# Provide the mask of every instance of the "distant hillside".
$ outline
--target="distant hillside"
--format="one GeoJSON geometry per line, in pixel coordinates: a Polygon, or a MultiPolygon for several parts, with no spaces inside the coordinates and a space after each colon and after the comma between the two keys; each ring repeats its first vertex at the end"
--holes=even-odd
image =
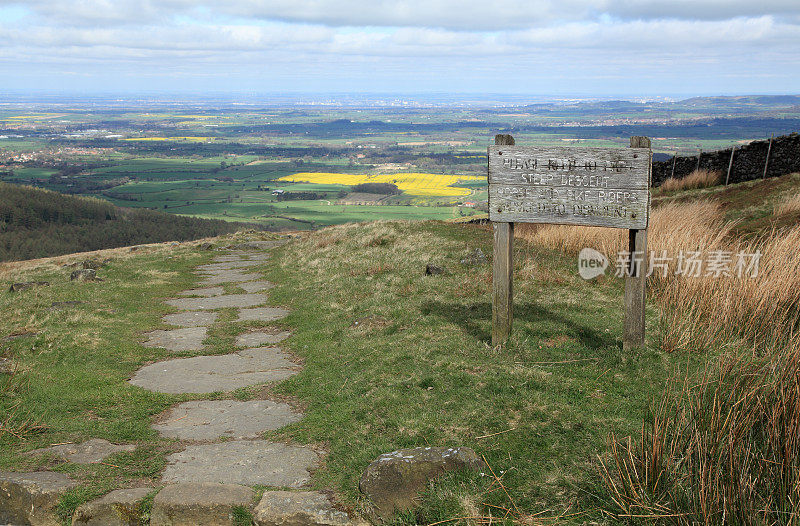
{"type": "Polygon", "coordinates": [[[68,196],[50,191],[29,187],[0,183],[0,261],[21,260],[137,244],[171,241],[182,241],[230,233],[241,227],[235,223],[178,216],[152,210],[120,208],[101,200],[91,198],[68,196]]]}

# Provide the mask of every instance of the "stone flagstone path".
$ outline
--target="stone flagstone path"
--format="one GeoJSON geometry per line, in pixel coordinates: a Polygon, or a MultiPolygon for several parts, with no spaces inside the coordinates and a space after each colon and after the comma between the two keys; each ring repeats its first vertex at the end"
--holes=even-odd
{"type": "MultiPolygon", "coordinates": [[[[361,526],[365,523],[333,508],[325,494],[314,491],[295,491],[307,484],[320,459],[318,453],[310,447],[272,442],[258,438],[264,433],[299,421],[304,415],[279,401],[225,399],[184,401],[162,414],[151,426],[163,436],[184,441],[185,449],[169,455],[161,481],[167,486],[154,497],[149,526],[192,524],[234,525],[233,507],[242,506],[252,510],[255,525],[294,525],[361,526]],[[260,502],[252,508],[255,485],[282,489],[265,491],[260,502]]],[[[253,270],[270,259],[266,251],[280,243],[273,241],[243,243],[196,270],[204,279],[197,284],[202,287],[188,290],[165,302],[181,311],[164,317],[164,322],[178,329],[150,331],[143,345],[177,351],[202,351],[208,328],[218,322],[218,309],[239,308],[235,323],[257,321],[267,323],[286,317],[288,310],[266,305],[269,297],[260,293],[273,286],[253,270]],[[225,294],[224,283],[246,291],[242,294],[225,294]]],[[[236,346],[244,349],[225,355],[207,355],[173,359],[143,366],[128,382],[150,391],[175,394],[227,393],[243,387],[284,380],[301,369],[276,344],[290,336],[289,332],[266,327],[243,332],[236,339],[236,346]]],[[[19,496],[19,501],[0,499],[0,522],[45,524],[57,523],[56,512],[59,497],[76,483],[61,473],[0,473],[0,493],[19,496]],[[36,506],[26,504],[36,498],[36,506]]],[[[80,506],[73,517],[73,526],[100,524],[128,524],[152,488],[120,489],[80,506]]],[[[69,444],[31,452],[35,454],[54,454],[74,462],[98,462],[113,452],[133,450],[133,445],[117,445],[94,439],[82,444],[69,444]]]]}

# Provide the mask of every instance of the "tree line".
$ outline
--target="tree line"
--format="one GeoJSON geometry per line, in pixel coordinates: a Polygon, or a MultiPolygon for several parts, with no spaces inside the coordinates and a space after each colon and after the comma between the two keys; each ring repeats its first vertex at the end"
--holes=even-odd
{"type": "Polygon", "coordinates": [[[0,261],[21,260],[131,245],[171,241],[183,241],[235,232],[242,224],[172,215],[166,213],[145,209],[121,208],[99,199],[69,196],[42,189],[0,183],[0,261]]]}

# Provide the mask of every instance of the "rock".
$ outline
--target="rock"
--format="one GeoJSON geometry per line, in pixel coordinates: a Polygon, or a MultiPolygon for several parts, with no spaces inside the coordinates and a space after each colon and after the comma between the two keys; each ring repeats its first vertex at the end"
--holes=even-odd
{"type": "Polygon", "coordinates": [[[0,474],[0,524],[23,525],[60,526],[61,522],[58,517],[57,508],[60,497],[63,493],[77,484],[64,474],[51,472],[15,473],[4,472],[0,474]]]}
{"type": "Polygon", "coordinates": [[[110,260],[103,260],[103,261],[96,259],[88,259],[83,261],[81,265],[83,269],[87,269],[96,270],[101,268],[110,260]]]}
{"type": "Polygon", "coordinates": [[[249,509],[253,498],[253,490],[241,485],[209,483],[188,483],[167,486],[156,495],[151,513],[150,526],[233,526],[237,524],[233,513],[234,507],[241,506],[249,509]]]}
{"type": "Polygon", "coordinates": [[[224,294],[224,289],[221,287],[210,287],[206,288],[191,289],[177,293],[181,296],[194,296],[207,297],[216,296],[224,294]]]}
{"type": "Polygon", "coordinates": [[[117,445],[103,439],[91,439],[79,444],[65,444],[29,451],[27,455],[52,454],[62,458],[67,461],[78,464],[87,464],[98,463],[102,461],[107,457],[113,454],[121,452],[130,452],[135,450],[136,445],[117,445]]]}
{"type": "Polygon", "coordinates": [[[467,256],[459,261],[461,264],[467,266],[476,266],[483,265],[488,263],[488,259],[480,248],[477,248],[467,256]]]}
{"type": "Polygon", "coordinates": [[[96,270],[92,269],[80,269],[72,272],[70,278],[71,281],[98,281],[96,270]]]}
{"type": "Polygon", "coordinates": [[[199,244],[198,248],[202,250],[213,250],[215,246],[213,243],[206,242],[199,244]]]}
{"type": "Polygon", "coordinates": [[[477,470],[483,468],[484,463],[471,448],[420,447],[411,449],[404,449],[381,455],[369,465],[362,475],[358,488],[373,502],[375,515],[382,519],[388,518],[393,512],[411,509],[415,506],[415,500],[420,490],[424,489],[428,481],[447,471],[467,469],[477,470]]]}
{"type": "Polygon", "coordinates": [[[258,526],[369,526],[366,522],[358,519],[354,520],[349,517],[347,513],[335,509],[323,493],[312,491],[266,491],[254,511],[254,522],[258,526]]]}
{"type": "Polygon", "coordinates": [[[11,292],[18,292],[30,288],[42,286],[48,286],[51,284],[46,281],[30,281],[28,282],[21,282],[12,284],[9,290],[11,292]]]}
{"type": "Polygon", "coordinates": [[[425,273],[427,275],[439,275],[445,273],[445,268],[429,262],[426,266],[425,273]]]}
{"type": "Polygon", "coordinates": [[[233,440],[220,443],[193,445],[187,446],[183,451],[169,455],[166,460],[168,464],[163,472],[162,481],[167,484],[176,483],[199,482],[272,486],[298,488],[310,481],[310,471],[316,467],[319,457],[311,448],[259,440],[233,440]]]}
{"type": "Polygon", "coordinates": [[[73,516],[72,526],[139,526],[141,522],[141,512],[140,507],[143,500],[151,492],[152,488],[117,489],[99,499],[94,500],[79,506],[73,516]]]}
{"type": "Polygon", "coordinates": [[[271,241],[253,241],[243,243],[229,247],[233,250],[267,250],[285,244],[287,240],[273,240],[271,241]]]}
{"type": "Polygon", "coordinates": [[[235,283],[251,281],[260,279],[261,275],[259,274],[243,272],[242,269],[233,269],[229,270],[204,271],[205,276],[203,280],[198,283],[203,286],[210,286],[219,285],[225,283],[235,283]]]}

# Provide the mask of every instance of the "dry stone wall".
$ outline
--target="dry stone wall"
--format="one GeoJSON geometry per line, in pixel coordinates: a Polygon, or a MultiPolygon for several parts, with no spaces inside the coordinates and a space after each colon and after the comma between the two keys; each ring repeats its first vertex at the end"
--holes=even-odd
{"type": "MultiPolygon", "coordinates": [[[[735,149],[729,183],[736,183],[761,178],[764,174],[765,161],[769,149],[769,162],[766,177],[774,177],[800,171],[800,133],[791,134],[774,138],[770,150],[769,139],[756,141],[735,149]]],[[[730,161],[731,149],[713,151],[700,154],[699,168],[704,169],[721,171],[724,180],[730,161]]],[[[674,176],[679,179],[687,176],[698,167],[698,155],[686,157],[680,155],[675,161],[674,176]]],[[[658,186],[672,175],[673,159],[653,163],[652,186],[658,186]]]]}

